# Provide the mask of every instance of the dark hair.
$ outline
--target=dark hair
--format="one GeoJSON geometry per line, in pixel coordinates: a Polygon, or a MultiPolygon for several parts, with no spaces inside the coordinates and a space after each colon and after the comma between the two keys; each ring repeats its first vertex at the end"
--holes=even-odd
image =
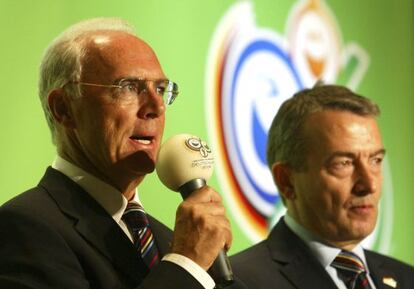
{"type": "Polygon", "coordinates": [[[359,95],[345,87],[337,85],[318,85],[313,88],[300,91],[284,102],[278,111],[269,130],[267,146],[267,159],[270,169],[275,162],[288,163],[293,169],[300,170],[305,169],[306,145],[306,140],[302,132],[302,128],[308,117],[314,113],[325,110],[331,110],[346,111],[363,116],[370,116],[377,117],[380,113],[380,109],[376,104],[367,98],[359,95]]]}

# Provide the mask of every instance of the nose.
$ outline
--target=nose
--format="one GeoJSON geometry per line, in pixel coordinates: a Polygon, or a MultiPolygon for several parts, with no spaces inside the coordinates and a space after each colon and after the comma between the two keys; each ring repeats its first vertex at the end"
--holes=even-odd
{"type": "Polygon", "coordinates": [[[381,179],[381,171],[376,170],[367,164],[359,163],[354,172],[355,176],[354,194],[362,196],[374,193],[378,191],[380,185],[381,179]]]}
{"type": "Polygon", "coordinates": [[[163,98],[159,95],[152,89],[147,88],[140,92],[139,99],[138,117],[145,119],[157,118],[164,115],[166,108],[163,98]]]}

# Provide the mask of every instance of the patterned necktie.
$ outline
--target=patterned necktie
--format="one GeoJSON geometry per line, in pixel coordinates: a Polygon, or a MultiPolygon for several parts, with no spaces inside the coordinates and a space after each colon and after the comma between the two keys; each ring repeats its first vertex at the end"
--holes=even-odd
{"type": "Polygon", "coordinates": [[[342,250],[330,265],[335,268],[343,279],[348,289],[371,289],[369,282],[366,275],[366,270],[364,265],[362,261],[358,256],[351,252],[342,250]]]}
{"type": "Polygon", "coordinates": [[[150,270],[150,268],[159,263],[159,256],[157,247],[151,230],[149,224],[148,219],[144,210],[139,204],[134,202],[129,202],[124,212],[122,218],[127,225],[130,231],[133,238],[135,247],[139,251],[142,258],[144,262],[150,270]]]}

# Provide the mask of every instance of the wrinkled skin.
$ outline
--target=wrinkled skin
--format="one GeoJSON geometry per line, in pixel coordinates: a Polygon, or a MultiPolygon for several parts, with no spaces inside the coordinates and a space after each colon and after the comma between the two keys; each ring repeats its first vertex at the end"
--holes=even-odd
{"type": "MultiPolygon", "coordinates": [[[[106,87],[81,86],[82,97],[77,98],[70,95],[63,89],[56,89],[49,94],[48,101],[56,122],[59,137],[57,144],[59,153],[62,157],[116,188],[129,200],[134,196],[135,190],[147,174],[153,172],[165,124],[165,106],[161,97],[151,90],[141,93],[134,103],[122,103],[113,98],[114,90],[106,87]]],[[[180,254],[191,259],[207,271],[221,249],[230,247],[232,238],[229,221],[225,215],[225,210],[218,193],[208,187],[197,191],[178,207],[171,252],[180,254]]],[[[166,79],[154,51],[143,41],[126,33],[105,31],[85,37],[88,47],[86,56],[82,64],[83,68],[80,82],[100,84],[115,84],[118,79],[126,78],[166,79]]]]}

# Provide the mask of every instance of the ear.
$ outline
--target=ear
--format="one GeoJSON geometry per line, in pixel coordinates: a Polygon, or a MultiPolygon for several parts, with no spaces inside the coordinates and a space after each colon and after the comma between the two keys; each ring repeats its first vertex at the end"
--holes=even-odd
{"type": "Polygon", "coordinates": [[[272,167],[272,175],[282,197],[286,200],[291,200],[295,198],[295,193],[294,188],[291,182],[291,169],[287,164],[279,163],[275,163],[272,167]]]}
{"type": "Polygon", "coordinates": [[[75,123],[73,117],[72,110],[70,105],[70,101],[67,95],[63,89],[59,88],[60,89],[55,89],[50,92],[48,96],[48,102],[49,108],[56,122],[62,125],[67,128],[75,128],[75,123]]]}

